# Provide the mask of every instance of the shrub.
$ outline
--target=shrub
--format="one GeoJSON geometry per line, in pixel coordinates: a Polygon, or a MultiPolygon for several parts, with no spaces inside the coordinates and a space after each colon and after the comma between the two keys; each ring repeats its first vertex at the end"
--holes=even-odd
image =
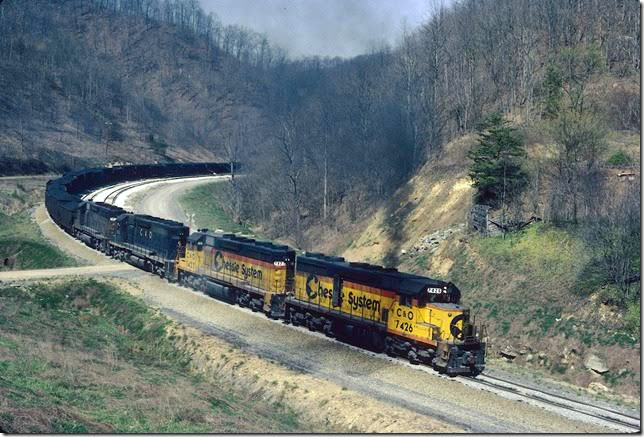
{"type": "Polygon", "coordinates": [[[629,304],[624,320],[627,328],[634,336],[638,337],[640,332],[641,320],[640,318],[641,314],[641,300],[637,299],[629,304]]]}
{"type": "Polygon", "coordinates": [[[611,155],[611,157],[607,160],[607,164],[611,166],[625,166],[631,164],[632,160],[630,156],[625,152],[623,150],[619,150],[611,155]]]}

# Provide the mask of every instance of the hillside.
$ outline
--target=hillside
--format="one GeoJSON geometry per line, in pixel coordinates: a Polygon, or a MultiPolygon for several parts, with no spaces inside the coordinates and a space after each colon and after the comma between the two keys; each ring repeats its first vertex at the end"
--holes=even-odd
{"type": "Polygon", "coordinates": [[[221,138],[235,127],[240,119],[259,130],[260,112],[252,102],[255,92],[241,73],[239,61],[210,44],[206,39],[175,25],[101,8],[102,2],[7,2],[1,5],[0,28],[5,36],[0,42],[3,55],[0,69],[0,174],[65,170],[115,162],[205,161],[222,158],[221,138]]]}
{"type": "MultiPolygon", "coordinates": [[[[452,281],[462,289],[464,304],[472,308],[478,322],[486,325],[489,338],[488,351],[491,365],[498,366],[507,361],[512,370],[527,369],[531,374],[552,377],[583,387],[602,385],[607,391],[599,390],[604,397],[616,393],[629,396],[633,400],[639,397],[640,363],[639,298],[627,309],[610,303],[611,285],[591,279],[597,251],[587,240],[582,226],[556,225],[547,220],[530,225],[521,232],[493,237],[483,237],[465,227],[475,191],[468,176],[469,160],[466,153],[476,144],[476,135],[468,134],[449,143],[440,158],[425,165],[411,180],[396,191],[391,199],[376,208],[352,228],[353,238],[340,245],[336,239],[326,246],[353,261],[365,261],[396,266],[400,269],[452,281]],[[585,363],[595,354],[609,370],[601,375],[586,368],[585,363]]],[[[640,169],[640,133],[632,130],[610,130],[606,136],[606,147],[600,158],[603,184],[615,198],[630,184],[639,185],[637,181],[619,177],[620,173],[635,173],[638,180],[640,169]],[[623,156],[630,164],[614,164],[615,156],[623,156]]],[[[535,134],[536,125],[524,125],[521,130],[526,140],[526,148],[530,162],[547,161],[548,136],[535,134]]],[[[536,210],[542,212],[549,186],[545,181],[536,210]]],[[[527,207],[531,200],[527,195],[524,200],[527,207]]],[[[620,89],[618,82],[611,89],[620,89]]],[[[531,210],[526,208],[526,220],[531,210]]]]}
{"type": "Polygon", "coordinates": [[[110,283],[91,280],[67,281],[46,284],[0,285],[0,344],[2,377],[0,381],[1,402],[0,429],[12,433],[226,433],[339,431],[339,426],[312,426],[282,403],[258,399],[258,393],[234,386],[220,375],[198,371],[193,356],[197,354],[177,336],[178,326],[110,283]]]}
{"type": "MultiPolygon", "coordinates": [[[[638,178],[640,170],[640,10],[631,1],[464,0],[436,6],[421,28],[403,34],[397,47],[383,47],[352,59],[289,58],[262,35],[219,22],[216,16],[204,14],[197,1],[37,0],[26,2],[4,0],[0,10],[0,174],[59,171],[118,162],[198,161],[218,159],[242,162],[244,175],[218,187],[197,192],[188,200],[200,214],[215,214],[217,220],[207,221],[286,242],[300,249],[344,254],[348,259],[381,263],[452,280],[464,290],[464,302],[476,309],[489,328],[492,358],[502,351],[508,360],[551,373],[584,386],[599,381],[622,393],[633,394],[639,381],[640,223],[638,178]],[[514,173],[521,189],[505,193],[507,155],[498,151],[495,164],[503,157],[502,178],[498,167],[487,175],[496,189],[482,195],[469,177],[470,154],[485,130],[479,126],[496,118],[507,139],[521,135],[520,172],[514,173]],[[485,238],[472,234],[463,227],[474,197],[491,206],[495,219],[507,213],[522,221],[534,216],[537,222],[509,235],[485,238]],[[582,369],[595,352],[610,370],[601,376],[582,369]]],[[[33,229],[17,216],[14,225],[27,234],[33,229]]],[[[31,245],[12,243],[8,255],[31,245]]],[[[3,194],[0,201],[10,204],[11,194],[3,194]]]]}

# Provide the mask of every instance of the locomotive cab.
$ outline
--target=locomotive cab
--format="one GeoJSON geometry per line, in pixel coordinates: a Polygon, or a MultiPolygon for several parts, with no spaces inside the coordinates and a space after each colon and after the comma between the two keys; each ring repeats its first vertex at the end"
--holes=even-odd
{"type": "MultiPolygon", "coordinates": [[[[398,337],[414,341],[416,348],[407,353],[411,360],[431,363],[436,370],[452,375],[464,374],[471,375],[480,373],[484,367],[485,345],[479,335],[479,331],[471,321],[469,309],[459,305],[461,292],[451,283],[437,283],[424,286],[423,290],[413,296],[401,294],[393,306],[388,323],[388,331],[398,337]]],[[[400,341],[396,341],[400,349],[404,349],[400,341]]]]}
{"type": "Polygon", "coordinates": [[[434,303],[427,305],[426,309],[429,313],[430,322],[438,326],[438,334],[436,338],[436,348],[432,363],[433,367],[441,373],[446,373],[451,376],[460,374],[469,375],[475,375],[481,373],[484,367],[485,344],[480,336],[481,331],[471,322],[469,310],[457,304],[434,303]]]}

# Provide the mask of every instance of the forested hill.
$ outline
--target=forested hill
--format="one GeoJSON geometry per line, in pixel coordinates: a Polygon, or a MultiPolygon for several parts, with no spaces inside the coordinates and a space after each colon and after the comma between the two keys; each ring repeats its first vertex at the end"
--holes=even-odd
{"type": "MultiPolygon", "coordinates": [[[[0,160],[0,172],[24,172],[48,167],[54,171],[112,162],[149,162],[175,160],[201,161],[221,157],[222,149],[216,145],[238,128],[240,120],[253,129],[260,129],[258,81],[253,79],[280,58],[275,53],[271,59],[251,59],[242,39],[254,36],[250,31],[223,26],[197,8],[197,2],[117,1],[72,0],[60,1],[39,0],[29,1],[7,0],[0,4],[0,160]],[[215,27],[218,33],[217,40],[210,33],[215,27]]],[[[268,45],[263,45],[264,55],[268,56],[268,45]]]]}
{"type": "Polygon", "coordinates": [[[489,114],[499,110],[521,128],[556,116],[564,99],[578,110],[599,114],[608,128],[639,130],[640,27],[638,3],[629,0],[461,0],[435,10],[421,28],[401,36],[400,44],[348,60],[310,58],[293,60],[254,31],[221,23],[216,16],[204,14],[196,0],[4,0],[0,6],[0,172],[50,168],[56,170],[110,162],[148,162],[174,160],[234,159],[242,161],[249,175],[229,187],[225,204],[234,218],[265,226],[275,236],[289,236],[300,248],[313,246],[307,231],[321,225],[340,231],[391,195],[426,163],[441,156],[446,143],[474,129],[489,114]]]}

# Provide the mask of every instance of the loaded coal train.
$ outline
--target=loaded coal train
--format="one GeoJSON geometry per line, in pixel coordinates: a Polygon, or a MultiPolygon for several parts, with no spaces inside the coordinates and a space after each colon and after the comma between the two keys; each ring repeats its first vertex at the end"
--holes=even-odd
{"type": "Polygon", "coordinates": [[[97,250],[165,278],[201,291],[214,298],[262,312],[268,316],[336,338],[393,356],[403,356],[413,363],[424,363],[447,375],[476,375],[484,369],[485,345],[480,330],[471,322],[469,310],[460,305],[460,290],[451,283],[365,263],[348,262],[343,258],[308,252],[297,254],[292,247],[247,238],[233,234],[212,233],[205,229],[190,233],[190,229],[181,223],[145,215],[133,214],[113,205],[81,200],[81,195],[103,186],[139,179],[228,173],[230,164],[204,163],[126,166],[75,171],[47,183],[46,206],[52,219],[67,232],[97,250]]]}

